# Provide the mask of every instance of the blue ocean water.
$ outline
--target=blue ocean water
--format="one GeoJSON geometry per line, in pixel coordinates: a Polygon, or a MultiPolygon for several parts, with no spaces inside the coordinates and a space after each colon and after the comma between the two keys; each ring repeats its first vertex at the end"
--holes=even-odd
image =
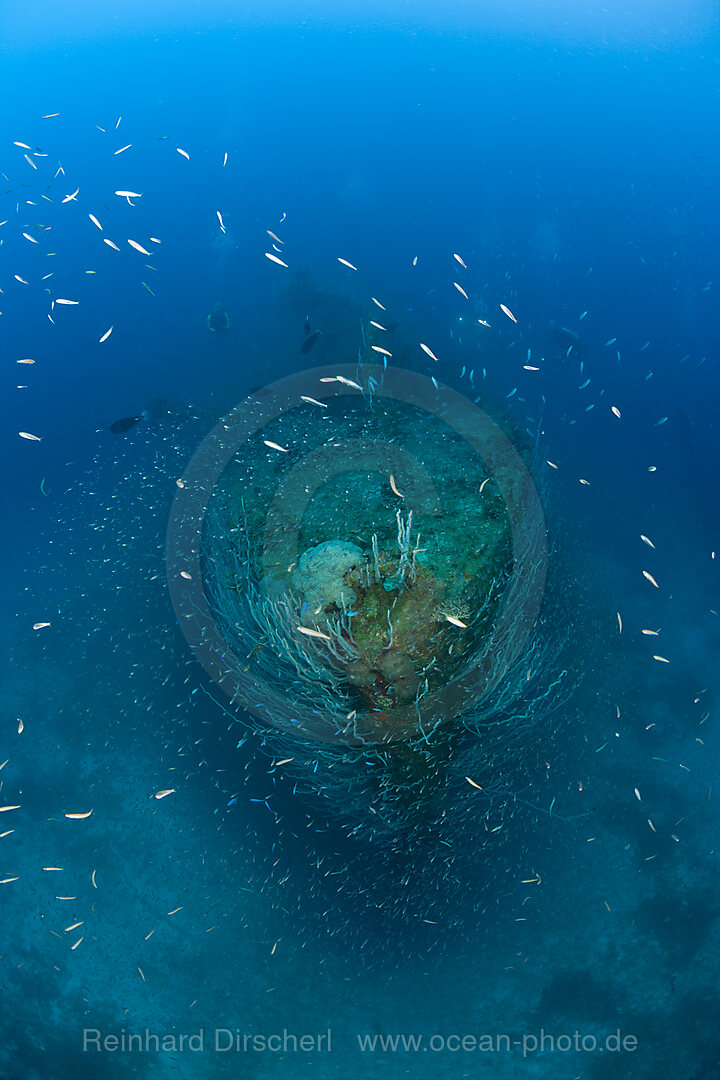
{"type": "Polygon", "coordinates": [[[605,5],[515,4],[487,13],[471,5],[128,5],[114,13],[33,3],[0,15],[2,441],[4,452],[2,811],[2,1078],[417,1075],[707,1079],[718,1074],[717,732],[718,546],[718,19],[713,3],[605,5]],[[549,548],[544,633],[561,651],[514,757],[522,762],[522,786],[504,795],[501,817],[473,774],[484,730],[470,730],[437,751],[437,788],[422,813],[408,797],[379,830],[386,804],[357,779],[382,766],[346,757],[336,769],[326,749],[310,741],[280,742],[216,689],[185,640],[167,589],[166,533],[180,477],[212,427],[250,393],[320,366],[355,365],[371,318],[396,325],[388,363],[450,387],[503,423],[530,462],[545,511],[549,548]],[[228,315],[227,332],[213,332],[207,319],[216,304],[228,315]],[[306,318],[321,335],[304,354],[306,318]],[[124,433],[109,425],[139,417],[124,433]]]}

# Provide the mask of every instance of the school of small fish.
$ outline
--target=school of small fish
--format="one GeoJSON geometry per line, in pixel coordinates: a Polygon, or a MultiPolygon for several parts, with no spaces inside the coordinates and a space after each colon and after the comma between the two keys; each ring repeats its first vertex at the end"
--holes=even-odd
{"type": "MultiPolygon", "coordinates": [[[[525,350],[528,339],[522,324],[526,317],[527,306],[509,289],[503,293],[520,314],[519,319],[507,304],[495,296],[483,298],[472,284],[472,273],[463,257],[454,251],[447,256],[451,271],[444,272],[442,282],[443,295],[449,295],[459,311],[463,311],[444,340],[437,325],[429,321],[425,324],[412,341],[412,353],[418,363],[427,364],[425,357],[435,365],[444,365],[436,369],[438,378],[433,374],[429,376],[439,402],[446,391],[450,376],[447,370],[451,361],[446,357],[471,356],[469,341],[480,350],[479,355],[484,357],[479,339],[471,336],[473,332],[477,335],[483,334],[482,342],[496,339],[503,344],[506,369],[503,374],[507,378],[502,392],[509,403],[507,408],[515,407],[531,411],[530,401],[536,402],[534,381],[540,383],[548,366],[547,358],[539,355],[533,344],[525,350]],[[512,353],[516,343],[523,342],[521,362],[516,359],[518,353],[512,353]],[[434,349],[419,339],[420,333],[434,344],[434,349]],[[506,317],[501,320],[497,314],[498,310],[506,317]],[[491,319],[478,317],[478,313],[489,316],[491,319]],[[463,283],[453,280],[454,276],[460,277],[463,283]],[[478,331],[477,326],[484,327],[483,331],[478,331]]],[[[62,214],[72,215],[82,208],[82,217],[83,241],[96,259],[99,273],[104,273],[106,265],[110,274],[121,272],[136,289],[136,303],[150,304],[161,299],[162,275],[158,278],[149,277],[151,281],[160,281],[157,294],[137,271],[138,255],[154,259],[159,255],[158,249],[151,250],[146,244],[162,245],[161,239],[150,235],[153,213],[158,213],[158,207],[152,207],[150,197],[126,187],[107,188],[105,210],[88,199],[86,185],[66,178],[64,169],[61,165],[48,185],[43,198],[62,214]],[[97,236],[108,231],[125,244],[120,245],[106,235],[97,236]],[[130,228],[145,242],[126,236],[130,228]],[[62,184],[63,195],[53,185],[57,181],[62,184]],[[108,248],[117,254],[109,255],[108,248]],[[114,193],[116,200],[110,199],[114,193]]],[[[77,277],[57,286],[74,298],[54,295],[55,289],[43,284],[52,274],[41,275],[40,271],[49,264],[38,265],[37,259],[55,254],[44,249],[51,226],[31,219],[41,216],[35,209],[36,203],[28,199],[22,204],[18,201],[15,214],[17,221],[16,234],[27,243],[23,245],[23,256],[20,265],[8,267],[8,275],[16,284],[8,283],[12,289],[22,287],[23,292],[32,291],[40,297],[47,308],[46,317],[55,329],[47,333],[62,333],[68,321],[84,319],[77,334],[86,348],[111,341],[100,355],[104,358],[133,340],[132,314],[119,302],[116,310],[94,311],[94,294],[84,278],[77,277]]],[[[582,403],[583,416],[599,406],[593,416],[602,437],[608,440],[620,438],[636,422],[635,411],[624,402],[621,394],[617,398],[620,404],[609,404],[604,390],[600,388],[600,376],[588,374],[583,360],[578,360],[579,368],[573,387],[582,403]]],[[[644,655],[661,665],[670,665],[674,654],[671,647],[666,650],[662,642],[666,641],[663,618],[668,608],[663,606],[653,615],[648,614],[647,621],[652,625],[657,617],[658,629],[644,628],[639,613],[632,612],[632,603],[628,600],[623,603],[623,613],[608,606],[607,616],[610,627],[617,625],[618,648],[624,647],[626,640],[635,635],[640,642],[644,637],[655,639],[662,633],[660,648],[671,654],[667,657],[659,653],[653,654],[647,651],[644,655]]],[[[575,497],[592,500],[597,489],[599,499],[611,499],[611,494],[603,485],[603,477],[590,469],[591,461],[568,461],[558,454],[557,447],[549,450],[557,460],[544,459],[552,473],[554,483],[562,484],[566,476],[571,476],[575,497]],[[581,466],[587,475],[577,475],[581,466]],[[578,486],[591,489],[579,493],[578,486]]],[[[262,235],[256,238],[252,259],[272,281],[288,280],[289,276],[281,273],[276,267],[292,271],[294,267],[292,247],[272,229],[266,227],[262,235]],[[264,257],[272,266],[262,261],[264,257]],[[274,250],[263,250],[267,246],[274,250]]],[[[649,570],[640,565],[639,554],[636,563],[641,576],[656,592],[643,586],[643,591],[652,594],[652,602],[663,602],[672,589],[671,573],[663,568],[662,538],[658,536],[658,547],[646,534],[635,531],[633,542],[645,555],[653,570],[649,570]],[[663,587],[657,582],[656,572],[663,587]],[[639,537],[644,549],[637,543],[639,537]]],[[[392,332],[396,324],[392,315],[380,315],[382,323],[369,317],[373,306],[383,313],[389,308],[371,294],[368,286],[365,292],[367,317],[362,333],[378,332],[373,336],[390,344],[391,349],[372,339],[367,351],[381,358],[385,368],[394,357],[392,332]]],[[[30,430],[17,430],[17,437],[27,443],[42,444],[38,446],[18,446],[18,453],[22,452],[37,470],[43,466],[35,463],[49,460],[43,453],[60,453],[59,448],[48,444],[52,441],[45,434],[46,428],[41,424],[38,429],[43,434],[37,434],[30,430]]],[[[46,634],[38,634],[37,643],[38,649],[56,640],[63,626],[63,611],[50,611],[44,603],[38,612],[43,620],[24,625],[28,638],[36,639],[29,631],[51,631],[46,634]]],[[[146,798],[154,813],[172,812],[172,806],[182,801],[184,785],[176,779],[178,786],[154,789],[155,784],[172,781],[172,772],[164,776],[156,777],[151,792],[146,798]],[[155,806],[173,794],[177,797],[161,807],[155,806]]],[[[133,183],[131,162],[139,153],[139,144],[128,142],[118,148],[105,144],[105,157],[118,159],[112,184],[133,183]]],[[[487,385],[487,369],[480,360],[474,364],[469,358],[457,380],[461,387],[469,386],[471,393],[479,392],[475,402],[482,401],[483,384],[487,385]]],[[[84,806],[93,805],[92,809],[57,809],[58,822],[62,817],[69,822],[86,822],[86,825],[62,825],[69,830],[94,829],[102,817],[88,798],[84,806]]],[[[318,383],[337,384],[327,394],[347,394],[348,389],[364,395],[368,393],[368,380],[358,373],[359,382],[344,375],[325,375],[318,378],[318,383]]],[[[332,261],[334,274],[358,283],[363,279],[365,263],[358,252],[358,265],[343,257],[335,256],[332,261]],[[338,269],[338,265],[354,273],[349,275],[338,269]]],[[[63,933],[69,933],[85,925],[86,931],[70,945],[68,939],[64,947],[73,953],[84,940],[86,950],[95,933],[90,926],[90,916],[63,925],[63,920],[56,923],[63,933]]],[[[44,169],[43,152],[33,149],[31,142],[14,141],[13,145],[23,152],[19,156],[24,172],[29,165],[35,175],[44,169]]],[[[213,203],[205,208],[205,221],[211,223],[215,236],[218,228],[223,235],[233,228],[233,215],[231,210],[220,211],[213,203]]],[[[267,455],[268,459],[281,460],[277,455],[290,455],[283,462],[282,469],[293,459],[301,448],[290,444],[286,446],[269,439],[259,439],[263,445],[275,453],[267,455]]],[[[191,176],[201,156],[199,151],[191,157],[190,152],[177,146],[174,151],[184,162],[179,162],[175,154],[171,154],[174,167],[191,176]]],[[[310,626],[296,625],[296,633],[310,640],[304,644],[308,650],[323,648],[312,642],[331,642],[329,635],[310,626]]],[[[457,630],[469,630],[473,619],[466,621],[453,614],[441,613],[440,617],[457,630]]],[[[15,812],[23,810],[23,803],[9,802],[0,807],[0,813],[9,815],[8,820],[20,819],[22,815],[15,812]]],[[[472,790],[467,793],[469,797],[481,799],[475,792],[484,793],[484,787],[468,775],[465,779],[472,790]]],[[[404,500],[407,496],[398,489],[394,473],[385,478],[395,498],[404,500]]],[[[302,395],[300,400],[319,409],[328,410],[328,403],[308,395],[302,395]]],[[[567,361],[578,358],[579,346],[573,341],[564,354],[567,361]]],[[[85,881],[85,887],[89,886],[98,891],[97,870],[93,869],[85,881]]],[[[29,368],[36,365],[36,359],[24,355],[13,362],[29,368]]],[[[33,409],[28,403],[27,412],[19,422],[33,428],[33,409]]],[[[645,819],[653,833],[661,828],[659,813],[653,819],[645,819]]],[[[136,967],[143,982],[152,978],[151,969],[147,964],[144,969],[136,967]]],[[[47,360],[38,353],[40,362],[35,373],[28,371],[27,376],[30,380],[34,374],[41,378],[43,363],[47,360]]],[[[60,866],[42,866],[42,872],[64,874],[65,870],[60,866]]],[[[18,881],[20,876],[10,875],[0,879],[0,884],[9,886],[18,881]]],[[[615,335],[602,342],[602,348],[610,349],[619,342],[615,335]]],[[[112,138],[120,123],[119,119],[111,130],[98,127],[102,134],[112,138]]],[[[648,807],[652,805],[652,792],[643,784],[644,800],[648,807]]],[[[613,364],[621,362],[620,352],[612,349],[608,354],[613,364]]],[[[288,757],[273,761],[273,768],[290,763],[294,758],[288,757]]],[[[654,427],[662,428],[668,421],[668,415],[654,420],[654,427]]],[[[23,734],[26,724],[25,719],[17,719],[17,735],[23,734]]],[[[416,277],[424,273],[428,261],[424,253],[416,277]]],[[[643,801],[639,787],[635,786],[630,790],[637,802],[643,801]]],[[[456,634],[445,627],[445,632],[458,639],[467,640],[470,634],[456,634]]],[[[315,344],[322,331],[317,330],[305,340],[315,344]]],[[[653,533],[652,522],[638,521],[637,527],[647,528],[653,533]]],[[[522,884],[539,883],[540,879],[533,876],[522,879],[522,884]]],[[[487,476],[476,491],[480,495],[492,477],[487,476]]],[[[185,905],[181,905],[166,912],[168,917],[178,914],[185,905]]],[[[224,152],[219,168],[225,169],[228,165],[228,153],[224,152]]],[[[467,255],[471,268],[476,260],[476,253],[468,250],[467,255]]],[[[624,357],[628,355],[629,345],[622,339],[620,345],[624,357]]],[[[55,898],[66,903],[75,902],[76,897],[63,896],[55,898]]],[[[590,312],[586,310],[576,316],[578,323],[586,319],[590,312]]],[[[286,221],[287,215],[283,212],[276,226],[278,230],[286,221]]],[[[184,580],[191,581],[193,576],[186,570],[180,573],[184,580]]],[[[75,890],[77,883],[68,882],[64,888],[69,892],[75,890]]],[[[418,268],[418,255],[409,260],[412,268],[418,268]]],[[[657,472],[657,465],[647,465],[647,473],[657,472]]],[[[59,113],[44,114],[43,119],[58,118],[59,113]]],[[[391,291],[388,287],[387,305],[392,309],[391,291]]],[[[288,241],[292,241],[291,229],[292,221],[288,221],[288,241]]],[[[155,932],[154,927],[143,937],[146,942],[155,932]]],[[[38,470],[38,489],[45,493],[39,478],[43,473],[38,470]]],[[[642,353],[650,346],[648,342],[636,349],[642,353]]],[[[316,354],[321,351],[327,338],[323,338],[320,347],[316,346],[316,354]]],[[[411,497],[403,473],[401,483],[411,497]]],[[[89,276],[97,272],[91,268],[83,271],[89,276]]],[[[278,943],[276,940],[269,955],[275,954],[278,943]]],[[[217,169],[220,158],[218,153],[213,168],[217,169]]],[[[184,481],[176,480],[177,487],[183,488],[184,481]]],[[[320,421],[324,414],[313,411],[320,421]]],[[[552,812],[555,799],[553,798],[548,813],[552,812]]],[[[145,269],[155,270],[155,267],[145,264],[145,269]]],[[[32,736],[31,726],[25,739],[32,736]]],[[[593,323],[591,314],[586,325],[593,323]]],[[[61,935],[56,931],[51,931],[57,938],[61,935]]],[[[407,250],[402,258],[409,259],[407,250]]],[[[67,918],[73,918],[69,908],[67,918]]],[[[378,371],[382,362],[377,359],[378,371]]],[[[9,219],[0,223],[5,227],[9,219]]],[[[395,359],[401,353],[395,350],[395,359]]],[[[12,438],[16,439],[14,428],[12,438]]],[[[101,872],[100,883],[104,880],[101,872]]],[[[407,260],[402,263],[407,268],[407,260]]],[[[311,351],[301,348],[301,352],[311,351]]],[[[358,395],[350,395],[360,400],[358,395]]],[[[662,677],[668,677],[664,671],[662,677]]]]}

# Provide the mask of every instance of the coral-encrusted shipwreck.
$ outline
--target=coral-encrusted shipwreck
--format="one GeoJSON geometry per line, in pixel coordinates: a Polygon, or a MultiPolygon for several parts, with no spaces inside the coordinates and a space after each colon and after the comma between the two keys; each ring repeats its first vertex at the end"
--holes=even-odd
{"type": "MultiPolygon", "coordinates": [[[[308,547],[287,571],[255,577],[247,522],[236,524],[234,542],[216,518],[208,536],[222,539],[206,566],[206,585],[225,638],[248,674],[264,681],[268,716],[278,725],[279,709],[273,710],[273,695],[279,688],[284,696],[282,713],[300,734],[305,731],[324,739],[366,743],[406,737],[417,725],[418,707],[431,692],[449,681],[486,632],[503,591],[507,572],[506,535],[500,528],[495,543],[483,546],[484,574],[447,573],[448,562],[433,556],[439,545],[431,538],[421,548],[421,534],[414,529],[412,510],[405,516],[396,512],[397,543],[372,535],[365,546],[337,538],[308,547]]],[[[243,705],[248,681],[239,677],[236,701],[243,705]]]]}
{"type": "MultiPolygon", "coordinates": [[[[303,553],[291,581],[301,601],[299,625],[321,631],[327,638],[328,661],[344,670],[349,684],[366,704],[375,709],[388,710],[398,703],[412,701],[424,687],[429,672],[438,662],[443,636],[450,626],[442,609],[442,600],[447,592],[446,585],[418,562],[420,535],[411,548],[412,511],[405,522],[398,511],[398,553],[379,550],[377,535],[373,536],[368,558],[359,546],[338,540],[325,542],[303,553]]],[[[457,640],[454,647],[459,656],[460,645],[457,640]]]]}
{"type": "MultiPolygon", "coordinates": [[[[183,616],[183,628],[211,677],[233,706],[258,720],[257,729],[345,749],[408,744],[427,749],[451,729],[483,730],[483,745],[489,747],[492,733],[517,732],[529,717],[528,692],[544,694],[538,676],[549,639],[536,620],[544,579],[545,554],[542,510],[529,473],[509,439],[489,419],[449,400],[438,415],[402,401],[403,376],[396,393],[378,405],[369,387],[362,401],[318,413],[295,410],[263,428],[263,448],[245,449],[230,461],[203,514],[200,569],[203,595],[183,616]]],[[[363,373],[351,385],[365,385],[363,373]]]]}

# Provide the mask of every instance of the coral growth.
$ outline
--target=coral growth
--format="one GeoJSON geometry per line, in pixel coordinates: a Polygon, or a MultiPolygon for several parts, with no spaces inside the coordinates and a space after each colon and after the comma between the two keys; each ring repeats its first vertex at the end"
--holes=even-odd
{"type": "Polygon", "coordinates": [[[356,545],[338,540],[321,543],[302,554],[291,582],[300,599],[299,616],[302,625],[329,634],[328,663],[341,668],[350,687],[370,709],[385,711],[414,700],[458,664],[464,650],[457,631],[445,618],[451,610],[469,618],[469,600],[414,559],[419,547],[410,548],[412,514],[404,523],[398,514],[398,554],[380,550],[374,535],[371,550],[365,553],[356,545]]]}
{"type": "Polygon", "coordinates": [[[322,543],[303,553],[292,578],[293,587],[303,596],[306,609],[303,613],[303,624],[310,626],[320,616],[332,611],[346,611],[356,598],[353,590],[346,582],[347,573],[364,564],[363,551],[354,544],[337,540],[322,543]]]}

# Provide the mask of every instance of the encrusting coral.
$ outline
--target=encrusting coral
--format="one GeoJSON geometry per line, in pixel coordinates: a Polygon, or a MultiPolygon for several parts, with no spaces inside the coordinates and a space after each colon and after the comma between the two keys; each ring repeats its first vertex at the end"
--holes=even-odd
{"type": "Polygon", "coordinates": [[[292,577],[292,585],[303,597],[308,609],[302,612],[304,625],[312,626],[318,616],[329,611],[346,611],[356,598],[355,593],[346,581],[347,573],[365,564],[363,552],[357,545],[339,540],[331,540],[317,545],[302,554],[292,577]]]}
{"type": "Polygon", "coordinates": [[[329,635],[340,648],[333,648],[327,662],[342,668],[350,686],[374,709],[386,710],[414,699],[422,690],[422,679],[432,667],[434,679],[452,659],[456,664],[463,651],[457,632],[446,620],[450,611],[469,617],[470,603],[456,592],[448,597],[448,585],[413,558],[411,564],[408,555],[412,516],[398,524],[399,556],[380,550],[374,536],[371,550],[365,553],[357,545],[340,540],[326,541],[302,553],[291,582],[299,599],[300,624],[329,635]]]}

